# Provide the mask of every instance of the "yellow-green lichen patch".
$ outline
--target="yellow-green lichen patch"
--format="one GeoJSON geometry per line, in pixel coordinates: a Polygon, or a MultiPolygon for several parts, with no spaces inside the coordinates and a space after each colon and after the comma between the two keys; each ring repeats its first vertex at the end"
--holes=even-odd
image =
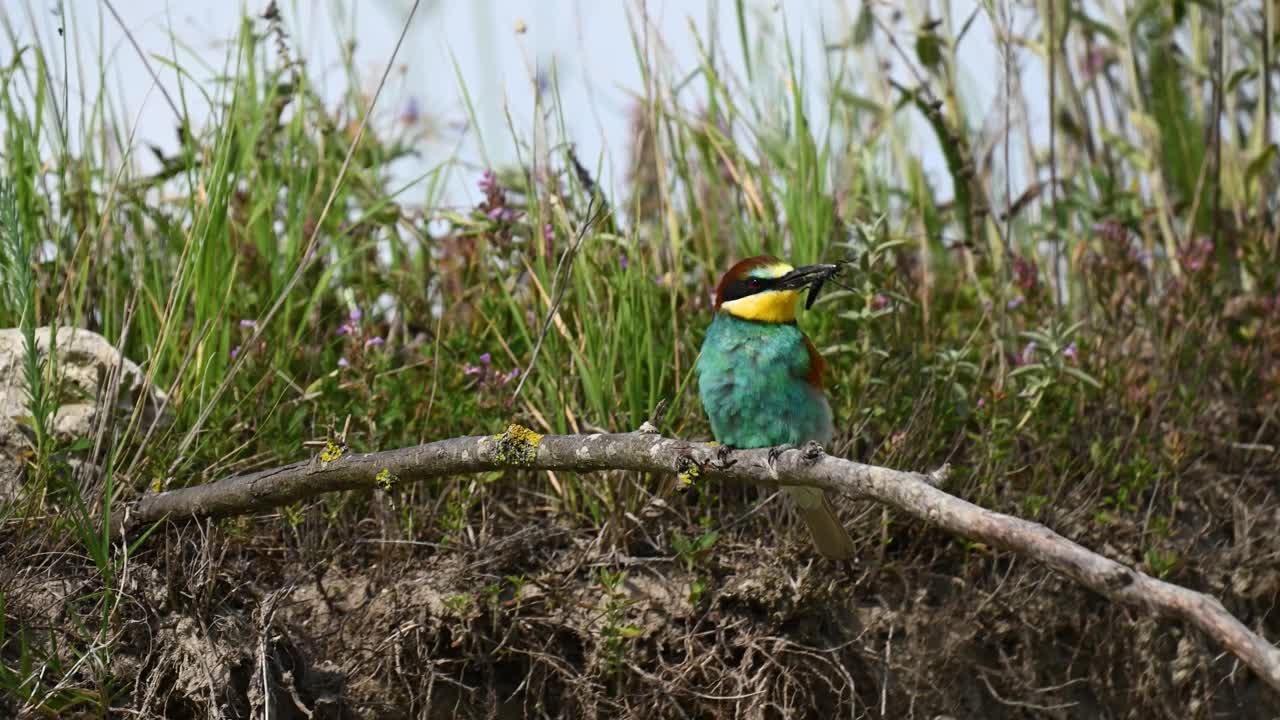
{"type": "Polygon", "coordinates": [[[326,464],[340,458],[344,452],[344,448],[332,441],[327,441],[325,446],[320,455],[321,462],[326,464]]]}
{"type": "Polygon", "coordinates": [[[677,459],[677,469],[678,489],[682,490],[692,485],[698,478],[700,474],[700,469],[697,463],[691,458],[687,456],[682,456],[677,459]]]}
{"type": "Polygon", "coordinates": [[[500,464],[531,467],[536,461],[539,445],[544,435],[514,423],[509,425],[505,432],[495,436],[498,446],[494,457],[500,464]]]}
{"type": "Polygon", "coordinates": [[[385,491],[390,491],[394,483],[397,479],[389,470],[388,468],[382,468],[377,474],[374,479],[376,484],[385,491]]]}

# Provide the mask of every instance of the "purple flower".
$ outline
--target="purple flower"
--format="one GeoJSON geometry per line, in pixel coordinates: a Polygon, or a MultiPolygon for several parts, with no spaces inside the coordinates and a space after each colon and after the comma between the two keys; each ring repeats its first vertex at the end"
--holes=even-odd
{"type": "Polygon", "coordinates": [[[869,304],[871,311],[878,311],[888,307],[890,300],[888,296],[877,293],[871,300],[869,304]]]}
{"type": "Polygon", "coordinates": [[[551,84],[551,79],[544,65],[535,73],[535,92],[540,96],[547,92],[550,88],[551,84]]]}
{"type": "Polygon", "coordinates": [[[401,113],[401,121],[407,125],[413,125],[420,119],[420,107],[416,96],[411,96],[406,103],[401,113]]]}
{"type": "Polygon", "coordinates": [[[1094,232],[1102,236],[1103,241],[1107,243],[1119,243],[1127,241],[1128,237],[1128,231],[1126,227],[1117,220],[1109,218],[1093,226],[1094,232]]]}
{"type": "Polygon", "coordinates": [[[365,347],[379,346],[384,344],[385,340],[381,337],[376,336],[368,339],[365,343],[365,347]]]}
{"type": "Polygon", "coordinates": [[[1074,361],[1078,358],[1078,351],[1076,343],[1072,342],[1062,351],[1062,355],[1068,359],[1074,361]]]}
{"type": "Polygon", "coordinates": [[[549,246],[554,240],[554,229],[552,223],[546,223],[543,227],[542,231],[543,239],[549,246]]]}
{"type": "Polygon", "coordinates": [[[1032,291],[1038,286],[1038,269],[1034,259],[1024,258],[1023,256],[1015,254],[1012,262],[1015,284],[1026,293],[1032,291]]]}
{"type": "Polygon", "coordinates": [[[1199,242],[1181,251],[1180,258],[1184,268],[1190,273],[1196,273],[1208,266],[1211,261],[1215,245],[1212,240],[1206,237],[1201,237],[1199,242]]]}
{"type": "Polygon", "coordinates": [[[237,345],[237,346],[231,349],[230,354],[230,359],[236,359],[241,350],[241,346],[237,345]]]}
{"type": "Polygon", "coordinates": [[[362,317],[362,311],[357,307],[353,307],[349,312],[349,321],[338,327],[335,334],[339,336],[353,335],[357,334],[359,330],[359,324],[362,317]]]}
{"type": "Polygon", "coordinates": [[[486,212],[486,216],[491,220],[499,222],[509,223],[515,220],[518,215],[517,211],[511,208],[499,205],[491,208],[486,212]]]}
{"type": "Polygon", "coordinates": [[[1017,308],[1022,305],[1025,301],[1024,295],[1018,295],[1008,301],[1006,306],[1008,310],[1013,310],[1017,308]]]}
{"type": "Polygon", "coordinates": [[[626,270],[629,265],[629,260],[626,255],[622,255],[619,259],[619,266],[621,270],[626,270]]]}
{"type": "Polygon", "coordinates": [[[986,404],[985,398],[979,398],[977,402],[977,409],[981,409],[985,408],[986,404]]]}
{"type": "Polygon", "coordinates": [[[465,365],[463,369],[464,375],[477,375],[483,373],[483,368],[478,366],[470,365],[465,365]]]}
{"type": "Polygon", "coordinates": [[[1151,252],[1145,249],[1133,247],[1129,251],[1129,258],[1135,262],[1144,265],[1151,263],[1152,257],[1151,252]]]}
{"type": "Polygon", "coordinates": [[[486,366],[491,363],[491,353],[485,352],[479,356],[479,360],[481,364],[486,366]]]}
{"type": "Polygon", "coordinates": [[[239,322],[239,326],[243,328],[257,328],[257,321],[252,319],[241,319],[239,322]]]}
{"type": "Polygon", "coordinates": [[[1020,367],[1030,364],[1034,359],[1034,355],[1038,344],[1034,340],[1027,343],[1015,359],[1015,366],[1020,367]]]}
{"type": "Polygon", "coordinates": [[[1103,47],[1092,47],[1081,61],[1081,73],[1086,83],[1093,79],[1096,75],[1105,70],[1110,61],[1111,55],[1109,48],[1103,47]]]}
{"type": "Polygon", "coordinates": [[[349,367],[349,361],[344,357],[340,357],[337,362],[337,366],[340,368],[345,368],[349,367]]]}
{"type": "Polygon", "coordinates": [[[486,169],[478,182],[478,186],[481,191],[487,194],[494,192],[498,189],[497,179],[494,173],[490,170],[486,169]]]}

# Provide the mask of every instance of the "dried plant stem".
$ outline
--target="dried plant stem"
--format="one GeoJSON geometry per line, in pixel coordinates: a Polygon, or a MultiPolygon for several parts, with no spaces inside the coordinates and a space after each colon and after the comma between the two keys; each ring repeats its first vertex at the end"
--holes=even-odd
{"type": "Polygon", "coordinates": [[[1048,56],[1050,134],[1049,139],[1050,207],[1053,221],[1049,224],[1053,246],[1053,285],[1055,289],[1056,301],[1059,307],[1063,306],[1065,301],[1062,285],[1062,236],[1058,224],[1059,220],[1057,203],[1058,191],[1058,174],[1056,149],[1057,131],[1057,62],[1058,50],[1056,30],[1054,26],[1056,7],[1053,0],[1049,0],[1048,23],[1046,45],[1048,56]]]}
{"type": "Polygon", "coordinates": [[[500,435],[460,437],[397,450],[365,454],[340,454],[326,462],[319,458],[141,498],[113,517],[116,532],[135,531],[158,520],[240,515],[269,509],[323,493],[508,468],[586,472],[616,470],[679,474],[699,482],[714,478],[767,485],[786,484],[811,486],[876,501],[945,530],[1037,561],[1112,600],[1156,614],[1173,616],[1200,629],[1244,662],[1275,690],[1280,693],[1280,650],[1241,623],[1214,597],[1151,577],[1093,552],[1039,524],[988,510],[936,488],[941,473],[926,475],[861,464],[826,455],[811,460],[803,451],[787,451],[770,467],[767,449],[733,451],[721,463],[716,446],[668,438],[649,432],[610,434],[539,436],[515,427],[500,435]]]}

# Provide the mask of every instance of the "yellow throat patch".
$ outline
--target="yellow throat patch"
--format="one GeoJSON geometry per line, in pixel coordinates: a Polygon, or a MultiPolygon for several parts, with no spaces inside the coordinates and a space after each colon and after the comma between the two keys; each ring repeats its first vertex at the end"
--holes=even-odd
{"type": "MultiPolygon", "coordinates": [[[[719,309],[738,318],[760,322],[781,323],[793,322],[796,318],[796,308],[800,295],[800,290],[771,290],[753,294],[723,303],[719,309]]],[[[793,266],[783,263],[779,263],[755,269],[752,274],[774,278],[782,277],[793,270],[793,266]]]]}

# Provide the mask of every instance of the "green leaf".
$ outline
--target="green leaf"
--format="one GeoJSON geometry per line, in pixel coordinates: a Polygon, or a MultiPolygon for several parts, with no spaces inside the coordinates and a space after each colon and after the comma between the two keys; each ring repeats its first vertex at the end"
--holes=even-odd
{"type": "Polygon", "coordinates": [[[864,2],[857,18],[851,34],[850,40],[853,47],[862,47],[871,37],[874,25],[870,2],[864,2]]]}
{"type": "MultiPolygon", "coordinates": [[[[1117,151],[1136,168],[1144,173],[1151,170],[1151,162],[1149,152],[1138,148],[1121,137],[1103,129],[1102,134],[1104,143],[1117,151]]],[[[1131,122],[1134,121],[1131,114],[1131,122]]]]}
{"type": "Polygon", "coordinates": [[[1049,6],[1054,10],[1053,19],[1053,29],[1054,37],[1050,39],[1049,51],[1054,52],[1063,47],[1070,28],[1072,17],[1070,6],[1074,3],[1066,2],[1061,2],[1049,6]]]}
{"type": "Polygon", "coordinates": [[[968,18],[963,24],[954,41],[954,44],[957,48],[970,28],[977,16],[979,11],[983,7],[980,5],[976,5],[968,18]]]}
{"type": "Polygon", "coordinates": [[[917,56],[922,65],[931,70],[941,63],[942,58],[941,47],[941,39],[934,33],[928,32],[918,35],[916,43],[916,50],[917,56]]]}
{"type": "Polygon", "coordinates": [[[1031,363],[1015,369],[1010,373],[1010,377],[1014,377],[1046,369],[1044,365],[1040,363],[1031,363]]]}
{"type": "Polygon", "coordinates": [[[1101,389],[1101,384],[1095,379],[1086,373],[1076,368],[1069,366],[1065,366],[1061,369],[1067,374],[1097,389],[1101,389]]]}
{"type": "Polygon", "coordinates": [[[833,303],[844,299],[854,297],[854,294],[845,290],[831,290],[823,293],[814,304],[815,306],[833,303]]]}
{"type": "Polygon", "coordinates": [[[1233,93],[1239,84],[1245,80],[1253,78],[1257,75],[1257,67],[1242,68],[1232,73],[1226,84],[1226,93],[1233,93]]]}
{"type": "Polygon", "coordinates": [[[1074,10],[1070,13],[1073,21],[1078,22],[1088,30],[1103,35],[1111,44],[1120,45],[1123,38],[1118,31],[1105,22],[1101,22],[1090,17],[1087,13],[1074,10]]]}
{"type": "Polygon", "coordinates": [[[1245,183],[1247,188],[1258,177],[1270,169],[1275,167],[1278,152],[1278,145],[1273,143],[1264,148],[1256,157],[1247,164],[1245,175],[1245,183]]]}
{"type": "Polygon", "coordinates": [[[880,103],[860,95],[853,93],[841,88],[835,88],[835,95],[836,99],[852,108],[852,109],[874,113],[879,113],[883,109],[880,103]]]}

